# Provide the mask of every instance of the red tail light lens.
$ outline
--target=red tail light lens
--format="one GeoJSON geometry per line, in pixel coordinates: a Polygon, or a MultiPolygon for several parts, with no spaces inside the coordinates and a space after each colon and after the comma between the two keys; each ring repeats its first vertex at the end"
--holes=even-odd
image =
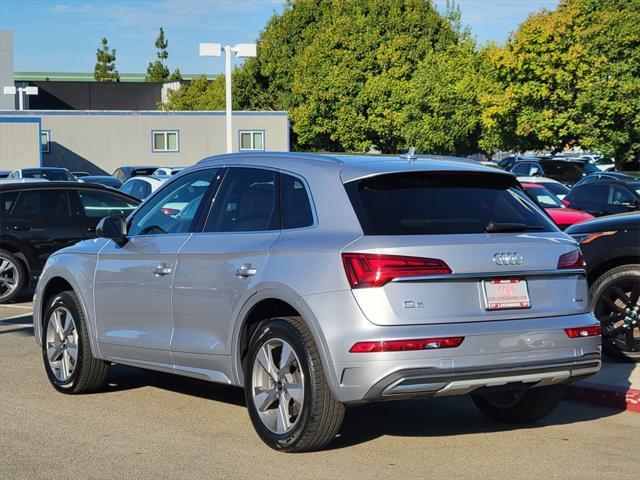
{"type": "Polygon", "coordinates": [[[445,262],[437,259],[401,256],[354,253],[343,253],[342,257],[345,270],[351,288],[380,287],[395,278],[444,274],[452,274],[451,270],[445,262]]]}
{"type": "Polygon", "coordinates": [[[571,252],[561,255],[559,258],[557,269],[585,269],[585,264],[583,255],[580,249],[578,249],[571,252]]]}
{"type": "Polygon", "coordinates": [[[595,336],[599,336],[601,333],[601,326],[590,326],[589,327],[569,328],[564,330],[568,337],[573,338],[577,338],[595,336]]]}
{"type": "Polygon", "coordinates": [[[372,341],[358,342],[353,345],[350,350],[351,353],[367,353],[390,352],[424,350],[434,349],[453,348],[457,347],[461,345],[465,337],[446,337],[442,338],[418,339],[385,341],[372,341]]]}

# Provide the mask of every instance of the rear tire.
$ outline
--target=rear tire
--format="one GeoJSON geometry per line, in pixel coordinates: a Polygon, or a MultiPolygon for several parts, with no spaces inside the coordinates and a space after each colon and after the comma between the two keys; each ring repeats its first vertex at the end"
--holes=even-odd
{"type": "Polygon", "coordinates": [[[92,355],[88,330],[86,326],[86,320],[77,295],[72,291],[66,291],[52,297],[45,311],[42,333],[42,352],[45,369],[50,382],[58,391],[68,394],[88,393],[101,389],[104,385],[110,369],[110,363],[96,358],[92,355]]]}
{"type": "Polygon", "coordinates": [[[499,392],[480,395],[472,395],[472,399],[478,409],[488,417],[495,421],[509,423],[526,423],[535,422],[549,415],[559,403],[562,393],[562,385],[532,388],[523,392],[499,392]]]}
{"type": "Polygon", "coordinates": [[[6,250],[0,249],[0,304],[10,302],[16,299],[24,289],[26,285],[28,273],[26,268],[22,261],[14,254],[6,250]]]}
{"type": "Polygon", "coordinates": [[[593,303],[594,313],[602,325],[602,344],[604,353],[613,359],[621,362],[632,363],[640,363],[640,264],[629,264],[614,268],[601,275],[593,284],[590,289],[590,293],[593,303]]]}
{"type": "Polygon", "coordinates": [[[244,379],[246,403],[252,423],[261,439],[271,448],[285,452],[302,452],[322,449],[334,439],[342,423],[345,407],[333,397],[324,374],[319,353],[311,334],[300,317],[272,318],[258,328],[251,339],[247,356],[244,379]]]}

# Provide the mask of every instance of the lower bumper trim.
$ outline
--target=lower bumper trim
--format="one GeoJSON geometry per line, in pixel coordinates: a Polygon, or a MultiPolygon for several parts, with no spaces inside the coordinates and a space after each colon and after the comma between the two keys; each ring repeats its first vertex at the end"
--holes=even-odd
{"type": "Polygon", "coordinates": [[[429,396],[465,395],[478,389],[493,388],[529,388],[566,383],[580,379],[598,372],[601,366],[599,354],[590,354],[570,362],[517,365],[504,365],[491,368],[441,370],[443,369],[420,369],[402,370],[392,373],[372,386],[364,397],[364,401],[374,401],[429,396]]]}

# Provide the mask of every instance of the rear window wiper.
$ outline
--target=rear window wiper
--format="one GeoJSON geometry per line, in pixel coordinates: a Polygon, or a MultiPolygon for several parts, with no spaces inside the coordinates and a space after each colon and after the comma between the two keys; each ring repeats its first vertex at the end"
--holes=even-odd
{"type": "Polygon", "coordinates": [[[535,226],[529,225],[522,223],[498,223],[491,221],[485,226],[485,232],[490,233],[511,233],[528,231],[535,230],[543,230],[544,228],[540,226],[535,226]]]}

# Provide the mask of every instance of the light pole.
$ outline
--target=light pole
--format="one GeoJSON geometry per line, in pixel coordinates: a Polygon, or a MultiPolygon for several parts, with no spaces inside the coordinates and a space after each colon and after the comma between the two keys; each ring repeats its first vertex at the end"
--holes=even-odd
{"type": "Polygon", "coordinates": [[[30,95],[38,95],[38,87],[29,86],[23,87],[7,86],[3,86],[3,93],[7,95],[14,95],[19,94],[19,110],[22,111],[24,110],[23,94],[30,95]]]}
{"type": "Polygon", "coordinates": [[[235,46],[227,45],[223,46],[219,43],[200,43],[199,48],[199,55],[207,57],[221,57],[223,47],[226,56],[225,61],[225,95],[226,117],[226,143],[227,153],[233,152],[232,143],[232,87],[231,78],[232,74],[231,65],[231,54],[234,53],[236,57],[241,58],[255,57],[257,53],[257,44],[247,43],[236,44],[235,46]]]}

